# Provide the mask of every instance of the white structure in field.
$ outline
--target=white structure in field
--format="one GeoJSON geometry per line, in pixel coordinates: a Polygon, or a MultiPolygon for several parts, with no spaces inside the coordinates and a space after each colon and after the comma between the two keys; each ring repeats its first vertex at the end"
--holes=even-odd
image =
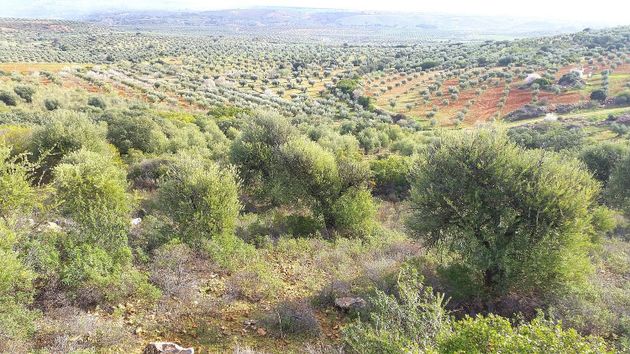
{"type": "Polygon", "coordinates": [[[529,74],[528,74],[524,81],[525,84],[528,85],[535,81],[536,80],[541,78],[541,75],[540,75],[536,73],[531,73],[529,74]]]}

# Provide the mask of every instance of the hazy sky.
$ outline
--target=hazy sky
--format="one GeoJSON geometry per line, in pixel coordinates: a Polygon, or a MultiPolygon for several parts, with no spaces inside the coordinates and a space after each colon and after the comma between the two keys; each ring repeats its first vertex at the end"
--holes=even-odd
{"type": "Polygon", "coordinates": [[[331,8],[371,10],[427,12],[440,12],[456,14],[485,15],[499,15],[559,19],[570,21],[630,25],[630,0],[527,0],[523,1],[505,0],[365,0],[358,1],[346,0],[230,0],[224,1],[208,0],[38,0],[1,0],[0,17],[26,17],[30,16],[49,17],[57,17],[86,14],[94,11],[111,10],[136,10],[140,9],[181,10],[205,10],[235,8],[244,8],[256,6],[285,6],[331,8]]]}

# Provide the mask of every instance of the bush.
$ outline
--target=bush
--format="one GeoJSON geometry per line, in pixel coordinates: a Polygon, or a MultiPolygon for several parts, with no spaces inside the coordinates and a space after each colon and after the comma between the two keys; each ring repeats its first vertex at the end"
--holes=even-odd
{"type": "Polygon", "coordinates": [[[630,92],[626,92],[628,91],[620,93],[614,98],[614,103],[619,106],[630,105],[630,92]]]}
{"type": "Polygon", "coordinates": [[[321,219],[310,215],[288,215],[283,219],[286,225],[287,231],[290,235],[297,236],[313,236],[318,234],[320,230],[324,227],[323,223],[321,219]]]}
{"type": "Polygon", "coordinates": [[[104,110],[107,106],[107,105],[102,97],[95,96],[88,98],[87,104],[90,106],[102,109],[104,110]]]}
{"type": "Polygon", "coordinates": [[[409,226],[416,236],[434,246],[444,246],[459,257],[485,287],[489,296],[514,290],[524,292],[545,290],[567,283],[580,283],[590,271],[591,265],[587,254],[594,229],[592,212],[598,192],[598,185],[577,161],[539,150],[524,150],[509,142],[505,133],[493,130],[478,130],[473,132],[454,133],[443,136],[418,162],[412,180],[411,206],[413,213],[409,220],[409,226]]]}
{"type": "Polygon", "coordinates": [[[127,186],[124,170],[110,157],[86,150],[79,150],[66,156],[54,171],[54,185],[57,199],[61,202],[60,210],[63,215],[73,220],[76,224],[75,230],[78,243],[87,243],[91,245],[101,247],[118,261],[128,260],[127,235],[130,225],[130,213],[132,209],[132,201],[126,190],[127,186]]]}
{"type": "Polygon", "coordinates": [[[282,146],[280,153],[282,170],[279,184],[282,188],[276,198],[285,202],[292,203],[297,200],[303,200],[315,210],[317,214],[323,215],[326,227],[334,227],[334,217],[332,213],[332,205],[338,196],[341,186],[337,163],[333,154],[325,150],[317,143],[304,139],[295,139],[282,146]]]}
{"type": "Polygon", "coordinates": [[[10,345],[8,342],[28,339],[33,333],[35,329],[34,323],[37,313],[27,309],[32,300],[34,274],[20,261],[19,256],[15,251],[17,239],[15,233],[11,232],[4,224],[4,222],[0,222],[0,268],[2,271],[0,274],[0,337],[4,338],[0,344],[0,351],[10,350],[4,345],[10,345]]]}
{"type": "Polygon", "coordinates": [[[159,298],[161,292],[148,283],[148,278],[128,264],[122,263],[102,248],[85,243],[63,244],[64,259],[61,272],[61,280],[66,287],[71,290],[75,302],[83,308],[87,308],[99,305],[114,305],[132,300],[138,300],[151,304],[159,298]]]}
{"type": "Polygon", "coordinates": [[[50,120],[43,125],[38,127],[34,130],[30,144],[31,159],[41,164],[38,173],[42,177],[44,181],[48,181],[50,172],[61,160],[65,155],[83,148],[92,151],[104,153],[109,151],[105,140],[106,132],[106,127],[102,125],[95,125],[87,116],[69,111],[56,111],[51,113],[50,120]]]}
{"type": "Polygon", "coordinates": [[[357,88],[359,84],[357,80],[351,79],[343,79],[336,83],[336,88],[345,94],[352,94],[357,88]]]}
{"type": "Polygon", "coordinates": [[[569,128],[557,123],[546,123],[529,127],[521,127],[510,129],[508,133],[509,138],[519,146],[531,149],[546,149],[554,151],[571,150],[579,149],[583,144],[585,133],[582,128],[569,128]]]}
{"type": "Polygon", "coordinates": [[[606,90],[602,89],[598,89],[593,91],[592,91],[590,95],[590,99],[593,100],[602,101],[606,100],[607,96],[607,94],[606,90]]]}
{"type": "Polygon", "coordinates": [[[241,207],[238,197],[238,185],[234,171],[230,169],[224,169],[214,163],[181,155],[170,167],[158,190],[157,201],[157,208],[171,221],[174,233],[180,237],[182,241],[190,245],[197,246],[204,240],[208,240],[219,235],[230,235],[234,233],[237,219],[241,207]]]}
{"type": "Polygon", "coordinates": [[[289,123],[286,119],[278,115],[269,113],[257,113],[251,120],[248,126],[246,126],[242,133],[234,142],[231,147],[230,154],[231,161],[238,167],[239,174],[243,180],[249,184],[258,184],[271,182],[271,178],[275,168],[277,167],[277,158],[279,154],[280,147],[286,143],[296,135],[296,130],[289,123]]]}
{"type": "Polygon", "coordinates": [[[626,145],[607,142],[591,145],[583,149],[580,155],[580,159],[584,162],[595,178],[603,183],[607,183],[610,176],[615,167],[630,150],[626,145]]]}
{"type": "Polygon", "coordinates": [[[56,99],[48,99],[48,98],[44,100],[44,107],[49,111],[53,111],[58,109],[61,108],[61,103],[56,99]]]}
{"type": "Polygon", "coordinates": [[[149,285],[146,277],[131,267],[131,251],[126,243],[130,225],[130,213],[132,209],[132,200],[126,191],[127,187],[124,170],[108,156],[85,150],[79,150],[66,156],[55,170],[54,184],[57,199],[61,202],[60,212],[74,222],[70,227],[67,237],[62,238],[59,246],[62,260],[61,281],[73,294],[77,303],[84,307],[102,304],[114,304],[129,298],[152,302],[159,296],[158,290],[149,285]]]}
{"type": "Polygon", "coordinates": [[[31,185],[32,180],[31,175],[34,166],[26,162],[23,156],[11,157],[11,149],[5,146],[0,141],[0,219],[11,227],[19,223],[29,216],[37,207],[41,205],[43,191],[39,191],[31,185]]]}
{"type": "Polygon", "coordinates": [[[564,74],[558,81],[558,85],[565,87],[571,87],[580,88],[584,86],[584,81],[581,77],[579,73],[575,72],[571,72],[564,74]]]}
{"type": "Polygon", "coordinates": [[[351,188],[339,197],[332,206],[332,216],[336,230],[343,234],[347,234],[351,236],[364,236],[370,234],[374,226],[374,219],[376,215],[377,208],[370,192],[364,188],[351,188]]]}
{"type": "Polygon", "coordinates": [[[430,350],[434,345],[438,334],[448,329],[450,319],[447,312],[444,308],[445,302],[443,295],[433,293],[432,289],[423,285],[421,276],[411,268],[404,268],[399,275],[396,290],[399,296],[388,295],[381,291],[376,291],[375,295],[369,299],[369,307],[370,313],[368,319],[360,319],[343,329],[344,342],[352,352],[361,353],[399,353],[422,352],[430,350]]]}
{"type": "Polygon", "coordinates": [[[264,327],[271,330],[282,338],[289,336],[316,337],[320,335],[322,331],[316,316],[311,306],[306,301],[288,301],[279,303],[273,310],[272,313],[263,319],[261,323],[264,327]]]}
{"type": "Polygon", "coordinates": [[[160,181],[164,179],[174,163],[174,159],[168,156],[166,157],[161,157],[143,160],[130,166],[127,177],[131,182],[135,189],[146,190],[152,191],[158,187],[160,181]]]}
{"type": "Polygon", "coordinates": [[[31,103],[32,102],[32,98],[35,92],[35,90],[33,87],[20,85],[21,86],[17,86],[14,88],[14,92],[27,103],[31,103]]]}
{"type": "Polygon", "coordinates": [[[0,91],[0,102],[3,102],[5,105],[10,106],[16,106],[17,104],[17,97],[11,93],[6,91],[0,91]]]}
{"type": "Polygon", "coordinates": [[[559,324],[546,319],[540,315],[529,323],[523,322],[514,326],[509,319],[491,314],[486,317],[480,315],[474,318],[466,316],[462,320],[456,321],[450,317],[444,308],[445,303],[442,295],[434,295],[431,289],[423,286],[421,277],[411,268],[404,267],[399,276],[397,287],[398,296],[388,295],[377,291],[376,295],[370,299],[370,321],[359,320],[343,329],[344,342],[351,352],[360,353],[407,353],[411,352],[444,353],[565,353],[610,353],[603,339],[596,337],[582,337],[573,329],[566,330],[559,324]]]}
{"type": "Polygon", "coordinates": [[[409,180],[412,164],[410,158],[397,155],[391,155],[382,159],[371,161],[370,166],[372,171],[375,184],[375,190],[378,194],[385,195],[393,195],[395,199],[402,199],[408,196],[410,187],[409,180]]]}
{"type": "Polygon", "coordinates": [[[617,165],[614,169],[611,175],[606,193],[607,200],[614,206],[624,211],[626,215],[630,215],[630,178],[627,177],[630,176],[630,154],[627,154],[617,165]]]}
{"type": "Polygon", "coordinates": [[[25,262],[23,251],[25,240],[22,226],[35,212],[41,208],[45,193],[33,187],[30,178],[30,173],[33,167],[20,157],[11,157],[11,150],[0,143],[0,293],[0,352],[11,351],[12,342],[18,343],[28,339],[35,331],[34,321],[38,314],[30,309],[34,294],[34,286],[35,275],[25,262]]]}
{"type": "Polygon", "coordinates": [[[108,119],[108,129],[107,138],[113,145],[117,147],[122,154],[127,154],[131,148],[146,153],[158,153],[163,152],[167,145],[167,137],[161,130],[159,125],[149,117],[143,116],[116,115],[108,119]]]}
{"type": "Polygon", "coordinates": [[[454,323],[451,331],[441,336],[437,347],[439,352],[448,353],[461,353],[465,352],[484,353],[495,353],[499,352],[510,353],[612,353],[601,338],[580,336],[574,329],[564,330],[560,324],[556,324],[541,317],[536,318],[532,322],[513,326],[508,319],[493,315],[487,317],[479,316],[475,318],[468,317],[454,323]]]}

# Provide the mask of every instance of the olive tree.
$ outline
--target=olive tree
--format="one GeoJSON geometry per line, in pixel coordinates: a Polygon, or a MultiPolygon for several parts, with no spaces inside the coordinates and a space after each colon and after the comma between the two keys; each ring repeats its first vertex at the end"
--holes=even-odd
{"type": "Polygon", "coordinates": [[[68,154],[54,170],[54,185],[62,214],[75,222],[77,226],[77,243],[87,243],[97,246],[119,257],[121,261],[128,257],[126,246],[130,222],[130,215],[132,208],[132,200],[127,191],[126,171],[110,156],[83,149],[78,151],[68,154]]]}
{"type": "Polygon", "coordinates": [[[284,118],[278,114],[267,112],[258,112],[252,118],[249,124],[245,127],[240,135],[231,146],[230,155],[231,161],[237,166],[241,178],[250,185],[267,184],[272,181],[275,167],[277,164],[277,158],[281,147],[297,134],[296,129],[284,118]]]}
{"type": "Polygon", "coordinates": [[[512,143],[503,132],[492,130],[476,130],[472,132],[446,134],[429,147],[417,164],[412,178],[411,215],[409,225],[415,236],[424,240],[430,245],[445,247],[459,258],[472,276],[477,278],[488,294],[497,294],[515,289],[532,290],[558,285],[566,281],[582,279],[590,267],[587,251],[594,228],[592,211],[598,192],[598,185],[578,161],[564,159],[554,153],[537,150],[525,150],[512,143]]]}
{"type": "Polygon", "coordinates": [[[0,273],[0,335],[3,339],[0,345],[0,351],[9,350],[11,340],[25,340],[34,330],[33,321],[35,313],[28,309],[32,299],[34,274],[24,263],[19,252],[20,234],[14,230],[19,229],[20,221],[25,218],[30,216],[37,206],[40,200],[39,193],[31,184],[29,178],[30,167],[21,160],[11,157],[9,148],[0,144],[0,269],[3,269],[0,273]]]}
{"type": "Polygon", "coordinates": [[[170,166],[159,186],[157,199],[158,208],[172,223],[174,233],[187,243],[197,245],[204,240],[208,240],[221,235],[231,234],[235,231],[236,221],[241,207],[238,197],[238,183],[234,171],[229,168],[222,168],[214,163],[187,156],[181,156],[178,160],[170,166]]]}
{"type": "Polygon", "coordinates": [[[601,182],[606,183],[610,177],[611,173],[622,158],[627,154],[629,150],[627,146],[620,144],[608,142],[587,146],[582,151],[579,158],[584,162],[595,178],[601,182]]]}
{"type": "Polygon", "coordinates": [[[108,151],[106,140],[106,128],[104,124],[100,125],[93,122],[85,115],[69,111],[63,111],[59,110],[50,114],[49,120],[45,124],[34,129],[29,148],[32,160],[40,163],[39,173],[46,181],[49,177],[49,172],[68,154],[83,148],[91,151],[104,152],[108,151]]]}
{"type": "Polygon", "coordinates": [[[627,154],[616,166],[612,172],[610,178],[606,192],[608,201],[614,206],[624,211],[628,215],[630,215],[630,177],[630,154],[627,154]]]}

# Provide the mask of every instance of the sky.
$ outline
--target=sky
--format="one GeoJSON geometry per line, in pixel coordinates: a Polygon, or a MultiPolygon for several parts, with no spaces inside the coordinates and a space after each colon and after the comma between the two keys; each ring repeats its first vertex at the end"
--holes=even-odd
{"type": "Polygon", "coordinates": [[[576,22],[609,25],[630,25],[630,0],[527,0],[523,1],[505,0],[333,0],[231,0],[225,1],[207,0],[34,0],[1,0],[3,4],[0,8],[0,17],[46,17],[50,18],[77,17],[98,11],[119,10],[164,10],[197,11],[221,9],[247,8],[259,6],[284,6],[326,8],[380,11],[445,13],[452,14],[522,17],[545,19],[557,19],[566,22],[576,22]]]}

